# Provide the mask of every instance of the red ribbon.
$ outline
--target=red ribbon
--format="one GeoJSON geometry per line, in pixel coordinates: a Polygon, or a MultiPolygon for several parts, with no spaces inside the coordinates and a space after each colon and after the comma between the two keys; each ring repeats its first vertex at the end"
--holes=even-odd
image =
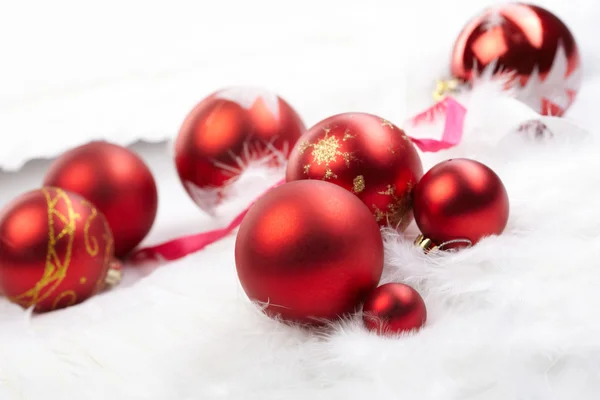
{"type": "MultiPolygon", "coordinates": [[[[134,264],[150,261],[170,261],[179,259],[203,249],[207,246],[224,238],[237,228],[250,208],[251,204],[233,219],[226,227],[200,233],[177,238],[158,245],[138,250],[131,255],[129,261],[134,264]]],[[[430,123],[434,122],[440,114],[445,114],[445,124],[441,140],[431,139],[421,139],[408,136],[414,144],[423,152],[435,152],[452,147],[460,143],[462,137],[464,120],[466,113],[466,109],[452,98],[448,97],[414,117],[410,121],[414,127],[425,122],[430,123]]],[[[270,189],[285,183],[282,179],[270,189]]]]}

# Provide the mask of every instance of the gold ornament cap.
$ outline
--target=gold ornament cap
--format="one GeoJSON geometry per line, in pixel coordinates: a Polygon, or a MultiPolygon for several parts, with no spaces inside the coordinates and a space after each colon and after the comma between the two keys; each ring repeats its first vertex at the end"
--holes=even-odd
{"type": "Polygon", "coordinates": [[[123,277],[123,270],[121,261],[115,259],[110,262],[108,271],[105,279],[105,283],[108,289],[112,288],[120,283],[123,277]]]}
{"type": "Polygon", "coordinates": [[[423,249],[423,250],[426,254],[430,252],[430,251],[437,250],[438,246],[434,244],[432,240],[428,238],[421,234],[416,239],[414,243],[419,247],[423,249]]]}
{"type": "Polygon", "coordinates": [[[456,93],[460,90],[461,83],[459,79],[453,78],[449,79],[442,80],[442,79],[436,81],[436,87],[433,93],[433,99],[436,101],[440,101],[444,99],[448,95],[456,93]]]}

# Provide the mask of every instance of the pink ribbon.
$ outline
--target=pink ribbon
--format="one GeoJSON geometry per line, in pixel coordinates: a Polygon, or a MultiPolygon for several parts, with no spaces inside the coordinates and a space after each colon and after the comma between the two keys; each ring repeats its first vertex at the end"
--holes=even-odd
{"type": "MultiPolygon", "coordinates": [[[[177,238],[158,245],[140,249],[136,251],[130,256],[129,261],[134,264],[150,261],[173,261],[204,249],[205,247],[226,237],[238,227],[253,203],[252,203],[232,220],[226,227],[177,238]]],[[[466,113],[466,109],[452,98],[448,97],[409,120],[414,126],[422,124],[435,122],[440,115],[445,114],[445,120],[444,129],[440,140],[432,139],[421,139],[408,136],[414,144],[423,152],[435,152],[452,147],[460,143],[462,137],[464,120],[466,113]]],[[[267,191],[286,182],[282,180],[267,190],[267,191]]]]}

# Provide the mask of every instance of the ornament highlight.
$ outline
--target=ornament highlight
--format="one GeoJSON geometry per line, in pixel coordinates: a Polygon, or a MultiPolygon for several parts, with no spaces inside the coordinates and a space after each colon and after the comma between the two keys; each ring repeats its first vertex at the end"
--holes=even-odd
{"type": "MultiPolygon", "coordinates": [[[[491,7],[469,22],[458,37],[451,58],[451,72],[454,78],[463,83],[476,84],[479,78],[503,77],[518,99],[524,102],[540,114],[561,116],[573,102],[581,85],[582,77],[581,61],[576,41],[568,28],[557,16],[538,6],[528,4],[514,3],[491,7]]],[[[438,82],[438,92],[451,92],[461,86],[450,82],[438,82]]]]}
{"type": "Polygon", "coordinates": [[[414,210],[415,220],[422,234],[416,242],[427,251],[436,247],[447,249],[474,245],[484,237],[501,234],[507,224],[509,213],[509,200],[505,187],[497,174],[484,164],[470,159],[459,158],[441,162],[429,170],[418,183],[414,192],[414,210]]]}
{"type": "Polygon", "coordinates": [[[269,191],[252,206],[241,223],[235,246],[235,257],[238,276],[244,291],[251,300],[262,304],[267,315],[292,322],[316,324],[353,312],[378,283],[383,270],[383,245],[380,231],[370,212],[357,197],[336,185],[326,182],[314,180],[304,180],[284,184],[269,191]]]}
{"type": "Polygon", "coordinates": [[[105,288],[115,284],[120,280],[120,264],[114,258],[113,237],[107,220],[90,202],[78,195],[56,188],[45,187],[21,195],[6,206],[0,214],[0,290],[10,301],[18,304],[25,308],[33,307],[37,313],[66,307],[82,302],[105,288]]]}
{"type": "Polygon", "coordinates": [[[53,162],[44,178],[43,185],[57,187],[79,194],[96,206],[106,217],[114,236],[116,257],[123,257],[136,247],[150,231],[156,217],[158,205],[158,193],[154,178],[150,170],[141,158],[132,151],[124,147],[100,141],[83,145],[66,152],[53,162]]]}
{"type": "Polygon", "coordinates": [[[259,164],[274,167],[282,166],[289,155],[289,151],[305,130],[304,124],[294,109],[285,101],[275,94],[265,90],[249,87],[234,87],[215,92],[200,102],[188,115],[182,125],[175,142],[175,162],[179,177],[187,192],[199,207],[209,214],[214,214],[214,209],[227,195],[227,190],[251,164],[259,164]]]}
{"type": "Polygon", "coordinates": [[[353,193],[368,207],[377,222],[381,225],[390,225],[402,231],[412,222],[412,191],[423,173],[421,160],[410,138],[399,128],[385,119],[367,113],[346,113],[333,116],[318,123],[307,131],[298,142],[292,151],[287,168],[286,176],[287,182],[306,179],[321,180],[333,183],[353,193]]]}
{"type": "Polygon", "coordinates": [[[371,331],[376,332],[380,335],[393,334],[397,334],[414,330],[421,328],[425,324],[427,317],[426,305],[423,299],[415,289],[407,285],[400,283],[389,283],[378,287],[369,295],[363,306],[363,321],[366,327],[371,331]]]}

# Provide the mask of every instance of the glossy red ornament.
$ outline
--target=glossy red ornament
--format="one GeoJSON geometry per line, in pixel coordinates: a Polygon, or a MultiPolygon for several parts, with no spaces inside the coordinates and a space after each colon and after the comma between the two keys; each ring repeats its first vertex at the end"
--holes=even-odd
{"type": "Polygon", "coordinates": [[[353,193],[369,208],[375,219],[381,225],[389,224],[402,231],[412,222],[412,190],[423,173],[421,160],[413,144],[403,131],[385,119],[367,113],[346,113],[330,117],[313,126],[298,142],[291,153],[286,176],[287,181],[309,179],[329,181],[353,193]]]}
{"type": "Polygon", "coordinates": [[[234,87],[215,92],[200,102],[186,117],[175,141],[175,163],[180,178],[187,192],[200,208],[213,215],[214,209],[227,194],[227,189],[251,163],[266,163],[275,167],[283,164],[289,155],[289,151],[305,130],[302,120],[290,105],[275,94],[268,91],[250,87],[234,87]]]}
{"type": "Polygon", "coordinates": [[[58,187],[81,195],[95,205],[106,217],[113,233],[115,242],[115,253],[117,257],[123,257],[138,245],[149,232],[156,217],[158,205],[158,196],[156,184],[151,172],[142,159],[132,151],[124,147],[101,141],[82,145],[64,153],[51,165],[43,181],[43,185],[58,187]]]}
{"type": "Polygon", "coordinates": [[[379,228],[368,209],[351,193],[333,184],[315,180],[291,182],[270,190],[251,207],[243,221],[238,232],[235,250],[235,258],[239,279],[244,290],[250,299],[266,305],[265,312],[271,317],[280,317],[284,320],[311,324],[333,319],[353,311],[378,284],[383,268],[383,245],[379,228]]]}
{"type": "Polygon", "coordinates": [[[369,295],[363,306],[363,322],[368,329],[381,335],[390,334],[397,334],[421,328],[425,324],[427,317],[426,305],[423,299],[415,289],[407,285],[400,283],[389,283],[378,287],[369,295]]]}
{"type": "Polygon", "coordinates": [[[515,96],[541,114],[562,115],[572,103],[581,85],[582,76],[580,56],[575,39],[569,29],[557,16],[538,6],[526,4],[514,3],[496,6],[488,9],[468,23],[456,41],[451,60],[451,72],[454,77],[464,81],[471,82],[479,76],[489,74],[510,73],[515,75],[509,80],[511,86],[517,91],[515,96]]]}
{"type": "Polygon", "coordinates": [[[33,306],[36,312],[48,311],[73,305],[82,302],[104,288],[108,281],[120,276],[118,265],[114,260],[113,237],[109,226],[103,215],[90,203],[79,195],[55,188],[47,187],[22,194],[6,206],[0,214],[0,290],[9,300],[26,308],[33,306]]]}
{"type": "Polygon", "coordinates": [[[507,224],[509,213],[509,200],[505,187],[496,173],[484,164],[470,159],[451,159],[437,164],[426,173],[416,186],[414,193],[414,210],[416,222],[423,235],[419,242],[427,247],[428,240],[433,245],[441,246],[445,248],[460,247],[464,245],[473,245],[486,236],[501,234],[507,224]],[[460,243],[447,243],[452,241],[460,241],[460,243]]]}

